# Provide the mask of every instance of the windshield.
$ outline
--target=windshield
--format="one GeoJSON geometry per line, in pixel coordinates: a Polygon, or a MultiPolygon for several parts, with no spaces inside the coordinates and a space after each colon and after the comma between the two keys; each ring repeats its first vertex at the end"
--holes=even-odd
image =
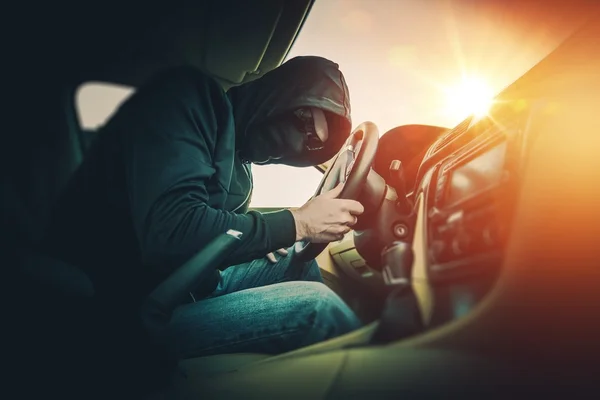
{"type": "Polygon", "coordinates": [[[303,55],[319,55],[337,62],[345,75],[350,90],[353,126],[369,119],[377,124],[381,134],[394,127],[406,124],[425,124],[453,127],[471,114],[485,113],[493,96],[517,79],[554,49],[578,24],[574,11],[579,7],[567,7],[557,13],[555,2],[526,0],[317,0],[288,57],[303,55]]]}
{"type": "MultiPolygon", "coordinates": [[[[345,75],[350,92],[353,127],[368,119],[378,126],[380,135],[397,126],[408,124],[426,124],[452,128],[472,114],[486,114],[494,96],[521,76],[558,46],[580,24],[582,7],[573,4],[592,0],[575,0],[560,2],[541,0],[316,0],[287,58],[303,55],[323,56],[337,62],[345,75]]],[[[257,207],[300,206],[312,195],[321,177],[313,168],[294,169],[279,165],[254,167],[255,188],[251,205],[257,207]],[[276,189],[284,182],[295,182],[282,190],[276,189]]]]}
{"type": "MultiPolygon", "coordinates": [[[[381,135],[393,127],[408,124],[425,124],[453,127],[470,114],[486,112],[490,98],[522,75],[550,52],[573,31],[580,21],[578,14],[583,9],[573,3],[592,0],[573,0],[563,3],[544,0],[317,0],[288,56],[319,55],[337,62],[343,71],[349,86],[354,127],[366,120],[376,123],[381,135]]],[[[255,185],[251,203],[252,207],[280,208],[301,206],[313,194],[322,176],[315,168],[290,168],[283,165],[254,166],[253,173],[255,185]]],[[[81,122],[85,128],[94,128],[105,121],[120,102],[133,91],[127,88],[87,86],[79,91],[78,102],[81,122]]]]}

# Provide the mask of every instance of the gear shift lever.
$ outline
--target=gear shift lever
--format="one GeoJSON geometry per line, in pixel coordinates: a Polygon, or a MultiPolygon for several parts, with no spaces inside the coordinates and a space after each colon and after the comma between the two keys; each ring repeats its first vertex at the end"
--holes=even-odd
{"type": "Polygon", "coordinates": [[[383,251],[382,258],[384,265],[382,272],[385,283],[390,286],[411,286],[411,281],[412,269],[414,258],[412,247],[409,243],[397,241],[383,251]]]}
{"type": "Polygon", "coordinates": [[[381,344],[388,343],[408,337],[423,331],[424,326],[416,297],[411,284],[412,267],[414,258],[411,244],[404,242],[395,242],[382,252],[383,270],[383,276],[386,284],[393,288],[388,297],[381,316],[379,325],[371,339],[371,344],[381,344]]]}

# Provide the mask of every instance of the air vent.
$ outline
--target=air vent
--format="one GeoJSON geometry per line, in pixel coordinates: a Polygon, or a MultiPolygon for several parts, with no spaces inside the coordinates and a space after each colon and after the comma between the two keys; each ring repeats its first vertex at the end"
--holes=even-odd
{"type": "Polygon", "coordinates": [[[472,121],[472,117],[469,117],[466,119],[445,135],[442,137],[433,145],[429,155],[433,155],[453,141],[469,129],[471,125],[472,121]]]}

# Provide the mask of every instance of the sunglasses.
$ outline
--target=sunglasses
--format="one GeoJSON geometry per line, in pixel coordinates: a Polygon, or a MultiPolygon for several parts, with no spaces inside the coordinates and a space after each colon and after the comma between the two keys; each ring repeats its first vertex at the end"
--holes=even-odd
{"type": "Polygon", "coordinates": [[[296,123],[295,124],[298,130],[305,134],[305,145],[307,150],[311,151],[320,150],[324,148],[324,144],[323,142],[316,133],[314,117],[310,108],[301,108],[294,111],[295,119],[296,123]]]}

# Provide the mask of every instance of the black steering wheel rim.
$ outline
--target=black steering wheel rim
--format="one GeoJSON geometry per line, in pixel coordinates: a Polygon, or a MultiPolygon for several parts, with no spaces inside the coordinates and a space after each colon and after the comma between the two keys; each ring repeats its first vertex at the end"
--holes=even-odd
{"type": "MultiPolygon", "coordinates": [[[[338,198],[345,199],[358,200],[366,184],[368,176],[374,161],[377,150],[379,135],[378,128],[374,123],[367,121],[359,125],[351,134],[336,156],[331,166],[325,173],[313,197],[317,196],[323,192],[333,189],[339,182],[344,182],[344,186],[338,198]],[[351,153],[353,155],[352,162],[348,162],[351,153]],[[346,161],[345,165],[337,163],[346,161]],[[346,160],[341,159],[346,156],[346,160]]],[[[313,243],[309,241],[297,241],[294,247],[295,256],[304,262],[314,259],[327,247],[327,243],[313,243]]]]}

